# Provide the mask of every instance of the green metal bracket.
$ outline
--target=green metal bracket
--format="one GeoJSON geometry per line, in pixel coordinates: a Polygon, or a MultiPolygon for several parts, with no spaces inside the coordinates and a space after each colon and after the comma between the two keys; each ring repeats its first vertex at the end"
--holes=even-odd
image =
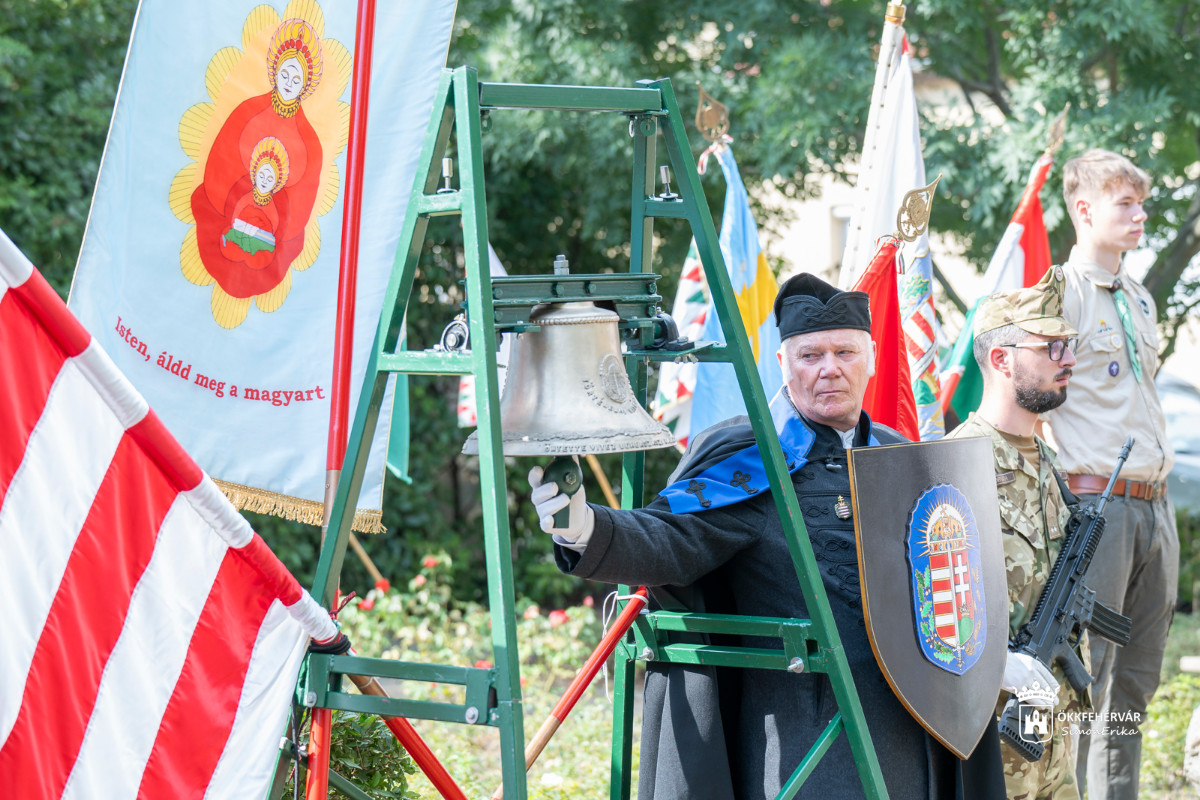
{"type": "Polygon", "coordinates": [[[312,654],[309,658],[309,679],[305,701],[307,705],[346,711],[471,724],[494,724],[498,717],[493,714],[496,705],[492,690],[495,670],[398,661],[383,659],[312,654]],[[346,693],[340,689],[342,675],[353,675],[463,686],[466,694],[462,703],[420,701],[346,693]]]}
{"type": "MultiPolygon", "coordinates": [[[[332,608],[369,450],[390,373],[475,375],[481,500],[494,668],[484,670],[340,656],[310,654],[303,696],[308,705],[491,726],[499,729],[505,798],[525,800],[524,735],[504,460],[502,455],[496,353],[499,331],[532,330],[528,314],[535,304],[577,299],[601,301],[617,309],[626,338],[625,363],[635,395],[646,404],[649,363],[680,358],[726,362],[734,365],[811,620],[796,620],[656,612],[641,616],[632,635],[616,651],[614,729],[610,797],[625,800],[630,796],[634,664],[647,648],[659,660],[680,663],[820,671],[829,676],[840,711],[786,784],[781,798],[793,797],[838,734],[846,733],[867,798],[881,800],[887,794],[854,685],[817,567],[768,409],[670,81],[640,81],[635,88],[480,83],[472,68],[462,67],[442,74],[369,360],[312,593],[332,608]],[[628,274],[574,275],[492,278],[487,265],[488,236],[481,139],[499,110],[515,108],[618,113],[628,116],[633,147],[630,192],[632,231],[628,274]],[[406,313],[429,219],[459,215],[463,233],[469,350],[410,352],[384,339],[406,313]],[[650,273],[654,220],[683,219],[690,225],[727,343],[692,342],[673,350],[653,347],[658,310],[657,275],[650,273]],[[400,680],[432,680],[464,686],[464,703],[430,703],[349,695],[341,691],[342,674],[372,675],[400,680]],[[746,633],[750,631],[780,639],[779,649],[687,645],[670,641],[671,632],[746,633]],[[440,164],[453,136],[459,164],[460,188],[439,193],[440,164]],[[677,184],[675,195],[655,194],[659,138],[677,184]]],[[[634,452],[622,456],[622,500],[627,509],[643,505],[644,453],[634,452]]]]}
{"type": "Polygon", "coordinates": [[[813,635],[813,626],[810,620],[662,611],[641,616],[634,624],[636,646],[626,651],[641,659],[672,663],[769,669],[783,669],[794,672],[827,672],[829,664],[821,655],[818,641],[813,635]],[[749,648],[672,642],[670,632],[737,635],[779,639],[782,646],[778,648],[749,648]]]}
{"type": "Polygon", "coordinates": [[[495,327],[502,332],[520,332],[538,328],[529,324],[530,313],[538,305],[550,301],[559,303],[564,302],[589,301],[609,306],[621,317],[621,328],[653,326],[662,298],[657,292],[658,275],[603,274],[492,277],[492,293],[495,327]]]}

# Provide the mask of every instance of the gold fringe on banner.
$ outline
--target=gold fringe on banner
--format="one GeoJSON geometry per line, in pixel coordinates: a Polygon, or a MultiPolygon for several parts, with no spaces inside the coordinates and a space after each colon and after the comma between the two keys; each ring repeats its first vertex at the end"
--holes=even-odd
{"type": "MultiPolygon", "coordinates": [[[[214,479],[216,484],[237,509],[267,514],[311,525],[321,525],[323,518],[323,503],[289,496],[260,489],[214,479]]],[[[387,532],[382,523],[382,510],[357,509],[351,527],[354,532],[375,534],[387,532]]]]}

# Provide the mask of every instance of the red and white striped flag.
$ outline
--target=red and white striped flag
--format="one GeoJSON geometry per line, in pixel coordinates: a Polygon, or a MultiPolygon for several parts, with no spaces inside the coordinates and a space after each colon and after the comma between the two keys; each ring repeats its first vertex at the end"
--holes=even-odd
{"type": "Polygon", "coordinates": [[[324,641],[338,635],[327,613],[307,594],[177,442],[42,277],[0,231],[0,381],[5,399],[0,421],[0,603],[6,617],[0,656],[0,768],[6,796],[26,798],[262,798],[268,789],[297,674],[309,637],[324,641]]]}

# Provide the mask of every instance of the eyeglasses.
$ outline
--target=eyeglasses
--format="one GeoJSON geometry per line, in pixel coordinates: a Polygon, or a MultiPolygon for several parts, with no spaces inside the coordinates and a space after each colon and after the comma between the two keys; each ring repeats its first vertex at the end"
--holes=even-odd
{"type": "Polygon", "coordinates": [[[1026,348],[1032,349],[1046,347],[1051,361],[1059,362],[1068,348],[1074,353],[1078,341],[1076,337],[1063,340],[1055,340],[1047,342],[1024,342],[1001,345],[1005,347],[1026,348]]]}

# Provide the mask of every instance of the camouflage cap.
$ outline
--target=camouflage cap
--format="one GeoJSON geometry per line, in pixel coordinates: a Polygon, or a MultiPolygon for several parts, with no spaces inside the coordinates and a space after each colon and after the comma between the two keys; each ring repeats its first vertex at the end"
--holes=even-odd
{"type": "Polygon", "coordinates": [[[1012,324],[1030,333],[1054,337],[1067,337],[1076,336],[1077,332],[1062,316],[1065,277],[1061,266],[1052,266],[1038,283],[1030,287],[1012,291],[993,293],[982,302],[975,313],[974,332],[976,336],[988,331],[1012,324]]]}

